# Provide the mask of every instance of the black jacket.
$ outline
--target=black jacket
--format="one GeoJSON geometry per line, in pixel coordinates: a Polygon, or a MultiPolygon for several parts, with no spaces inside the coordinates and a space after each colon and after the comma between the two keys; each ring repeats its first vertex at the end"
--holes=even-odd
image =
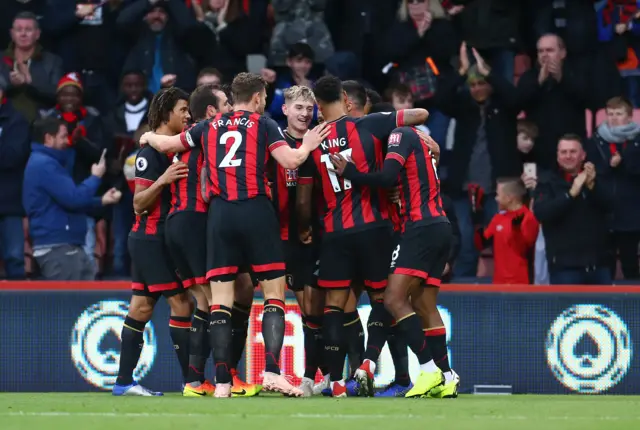
{"type": "MultiPolygon", "coordinates": [[[[465,82],[465,78],[456,73],[453,77],[443,78],[439,83],[439,88],[434,98],[435,106],[445,114],[456,119],[455,140],[448,176],[444,184],[447,193],[452,196],[459,195],[467,176],[472,149],[476,142],[477,131],[480,125],[480,106],[471,96],[467,88],[462,88],[465,82]]],[[[493,86],[493,93],[487,102],[486,127],[488,146],[491,159],[493,179],[505,176],[520,176],[521,170],[516,138],[517,134],[516,128],[517,116],[520,109],[515,89],[512,84],[496,74],[491,74],[486,77],[487,82],[493,86]]]]}
{"type": "Polygon", "coordinates": [[[612,230],[625,232],[640,231],[640,136],[620,146],[619,151],[622,157],[622,161],[616,168],[610,167],[611,153],[609,144],[596,132],[592,138],[587,142],[586,147],[588,160],[595,164],[597,176],[603,178],[610,187],[611,198],[613,204],[611,213],[610,226],[612,230]]]}
{"type": "Polygon", "coordinates": [[[24,117],[14,109],[10,101],[0,105],[0,215],[19,216],[25,215],[22,205],[22,191],[24,170],[30,153],[29,125],[24,117]]]}
{"type": "Polygon", "coordinates": [[[568,180],[559,172],[541,172],[535,192],[534,214],[542,226],[546,245],[546,254],[550,270],[560,270],[568,268],[585,268],[609,264],[610,255],[607,218],[612,202],[608,187],[603,179],[597,177],[592,191],[585,186],[575,199],[568,194],[573,180],[568,180]]]}
{"type": "Polygon", "coordinates": [[[461,13],[454,18],[454,23],[460,26],[461,36],[469,45],[478,49],[505,48],[515,49],[520,41],[519,21],[520,17],[521,2],[512,0],[464,0],[454,2],[466,6],[461,13]]]}

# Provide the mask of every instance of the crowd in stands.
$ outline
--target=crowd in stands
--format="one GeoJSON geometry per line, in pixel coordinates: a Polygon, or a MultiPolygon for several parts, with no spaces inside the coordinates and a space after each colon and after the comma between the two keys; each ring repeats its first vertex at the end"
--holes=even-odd
{"type": "Polygon", "coordinates": [[[611,284],[613,279],[639,280],[638,247],[640,240],[640,120],[640,50],[640,1],[626,0],[2,0],[0,8],[0,132],[0,253],[5,279],[23,279],[40,275],[38,249],[34,249],[22,197],[26,166],[35,144],[30,125],[39,118],[56,117],[67,123],[69,153],[63,164],[76,184],[86,180],[106,149],[106,166],[96,197],[117,189],[122,197],[87,213],[84,247],[97,277],[129,275],[127,236],[133,220],[132,197],[125,175],[135,159],[136,137],[146,130],[146,114],[151,97],[158,89],[175,85],[189,92],[202,83],[228,83],[241,71],[259,72],[270,85],[267,113],[283,126],[282,91],[294,84],[310,86],[325,73],[356,81],[380,94],[397,109],[423,106],[431,113],[423,128],[441,145],[440,177],[443,191],[452,201],[461,232],[461,249],[453,270],[454,280],[493,276],[495,282],[578,283],[611,284]],[[523,273],[514,274],[510,267],[520,267],[523,273]]]}

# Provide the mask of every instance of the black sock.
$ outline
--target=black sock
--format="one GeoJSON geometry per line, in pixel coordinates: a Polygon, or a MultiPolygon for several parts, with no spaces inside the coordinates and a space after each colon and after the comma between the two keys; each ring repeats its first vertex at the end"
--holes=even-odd
{"type": "Polygon", "coordinates": [[[262,331],[265,348],[265,358],[266,364],[265,371],[277,374],[280,374],[280,368],[279,363],[280,355],[284,339],[285,321],[284,302],[276,299],[267,299],[264,304],[262,327],[262,331]]]}
{"type": "Polygon", "coordinates": [[[169,322],[170,334],[177,357],[181,368],[184,381],[187,381],[189,373],[189,368],[190,354],[189,349],[190,343],[191,321],[191,317],[185,317],[171,316],[169,322]]]}
{"type": "Polygon", "coordinates": [[[320,355],[322,350],[317,348],[319,344],[317,337],[321,335],[322,325],[322,317],[316,316],[303,317],[304,342],[305,358],[306,363],[304,377],[314,380],[317,372],[320,360],[320,355]]]}
{"type": "Polygon", "coordinates": [[[236,302],[234,302],[231,318],[232,330],[232,353],[231,364],[232,368],[237,368],[239,362],[242,356],[246,344],[250,314],[251,310],[251,305],[247,306],[236,302]]]}
{"type": "Polygon", "coordinates": [[[213,351],[213,356],[215,364],[216,383],[231,383],[232,380],[230,371],[232,336],[231,316],[232,312],[230,308],[222,305],[214,305],[210,307],[211,312],[209,317],[210,337],[210,344],[213,351]]]}
{"type": "Polygon", "coordinates": [[[205,379],[204,373],[207,356],[204,352],[205,348],[208,352],[208,339],[206,336],[208,325],[208,313],[197,308],[193,317],[190,335],[190,342],[189,369],[186,383],[197,382],[203,383],[205,379]],[[206,340],[206,346],[204,343],[205,338],[206,340]]]}
{"type": "Polygon", "coordinates": [[[363,355],[363,359],[368,359],[376,363],[387,340],[390,325],[392,318],[388,311],[386,309],[382,299],[378,299],[371,302],[372,309],[368,319],[367,332],[368,330],[367,345],[366,350],[363,355]]]}
{"type": "Polygon", "coordinates": [[[422,331],[422,326],[421,319],[415,313],[411,313],[398,321],[396,326],[400,335],[399,338],[405,342],[418,358],[420,364],[424,364],[431,360],[431,356],[429,348],[426,343],[425,337],[422,331]]]}
{"type": "Polygon", "coordinates": [[[328,365],[331,381],[338,381],[343,379],[343,371],[345,354],[344,339],[344,335],[349,335],[344,332],[344,311],[338,307],[328,306],[324,309],[323,330],[325,363],[328,365]]]}
{"type": "Polygon", "coordinates": [[[137,321],[129,316],[127,316],[124,323],[121,334],[121,348],[118,374],[116,384],[123,386],[129,385],[133,383],[133,372],[138,363],[142,348],[144,343],[143,336],[146,322],[137,321]]]}
{"type": "Polygon", "coordinates": [[[387,341],[388,343],[395,370],[395,375],[394,382],[407,387],[410,383],[410,379],[408,365],[408,358],[407,345],[402,341],[401,337],[396,333],[398,332],[397,327],[393,324],[390,331],[390,334],[387,341]]]}
{"type": "Polygon", "coordinates": [[[443,372],[447,372],[451,370],[448,358],[446,340],[446,331],[445,327],[440,327],[436,328],[428,329],[424,332],[426,338],[427,344],[430,350],[435,363],[443,372]]]}
{"type": "Polygon", "coordinates": [[[349,376],[351,377],[361,364],[365,348],[364,339],[364,328],[360,319],[357,309],[355,312],[343,313],[344,317],[344,327],[345,333],[343,338],[345,343],[345,352],[348,357],[349,367],[349,376]]]}

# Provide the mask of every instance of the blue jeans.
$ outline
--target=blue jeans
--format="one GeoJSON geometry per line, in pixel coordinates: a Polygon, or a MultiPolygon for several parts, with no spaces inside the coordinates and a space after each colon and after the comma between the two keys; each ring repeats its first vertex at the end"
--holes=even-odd
{"type": "MultiPolygon", "coordinates": [[[[476,277],[478,264],[479,252],[475,247],[474,242],[474,226],[471,219],[471,207],[468,198],[458,198],[453,201],[455,212],[458,220],[461,237],[461,245],[460,252],[454,266],[454,275],[457,277],[476,277]]],[[[495,200],[495,194],[489,194],[485,197],[484,216],[484,221],[485,227],[497,213],[497,204],[495,200]]]]}
{"type": "Polygon", "coordinates": [[[96,223],[93,217],[87,216],[87,231],[83,248],[87,256],[94,271],[94,276],[97,271],[97,268],[95,260],[96,235],[95,231],[96,223]]]}
{"type": "Polygon", "coordinates": [[[612,278],[610,268],[599,267],[588,270],[582,268],[574,269],[550,269],[550,283],[554,285],[603,285],[612,284],[612,278]]]}
{"type": "Polygon", "coordinates": [[[112,226],[114,239],[113,260],[113,270],[115,274],[124,276],[128,275],[130,266],[129,259],[127,241],[128,243],[128,235],[133,223],[134,217],[132,208],[133,202],[133,196],[128,187],[123,192],[121,200],[118,204],[113,207],[113,219],[112,226]]]}
{"type": "Polygon", "coordinates": [[[0,256],[3,260],[7,279],[25,279],[24,254],[24,243],[25,239],[24,234],[22,217],[16,216],[0,216],[0,256]]]}
{"type": "Polygon", "coordinates": [[[627,97],[632,103],[635,108],[640,108],[640,76],[624,76],[623,81],[624,89],[627,97]]]}

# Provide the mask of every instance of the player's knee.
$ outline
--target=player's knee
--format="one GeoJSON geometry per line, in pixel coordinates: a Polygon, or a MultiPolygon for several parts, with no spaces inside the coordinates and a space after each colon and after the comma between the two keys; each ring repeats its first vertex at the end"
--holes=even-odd
{"type": "Polygon", "coordinates": [[[185,293],[181,293],[167,298],[167,301],[171,309],[171,314],[174,316],[189,316],[192,314],[194,307],[193,303],[189,296],[185,293]]]}
{"type": "Polygon", "coordinates": [[[189,289],[196,301],[197,308],[201,310],[208,311],[209,307],[209,302],[210,300],[205,291],[208,287],[203,286],[199,285],[196,285],[189,289]]]}
{"type": "Polygon", "coordinates": [[[387,290],[385,294],[383,299],[385,308],[393,315],[395,316],[401,308],[405,299],[400,295],[387,290]]]}
{"type": "Polygon", "coordinates": [[[132,318],[138,321],[146,322],[150,320],[152,316],[154,307],[151,303],[144,301],[132,301],[129,307],[128,315],[132,318]]]}

